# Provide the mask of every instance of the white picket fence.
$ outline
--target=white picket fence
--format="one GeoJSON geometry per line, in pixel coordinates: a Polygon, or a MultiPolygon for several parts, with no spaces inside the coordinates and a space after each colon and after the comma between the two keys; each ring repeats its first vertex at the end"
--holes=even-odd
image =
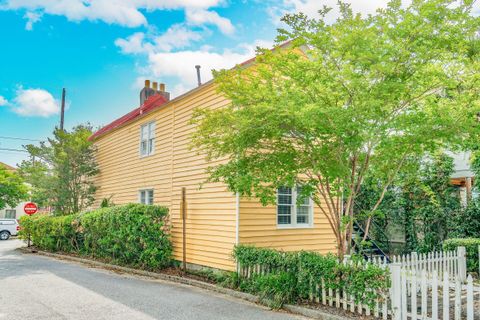
{"type": "Polygon", "coordinates": [[[480,318],[480,287],[474,285],[471,275],[467,275],[466,284],[457,277],[452,281],[452,277],[446,272],[439,278],[438,273],[434,270],[430,273],[425,270],[420,271],[404,269],[400,263],[392,263],[390,266],[392,280],[391,295],[391,302],[392,319],[399,320],[419,319],[428,320],[448,320],[452,319],[457,320],[463,319],[472,320],[480,318]]]}
{"type": "MultiPolygon", "coordinates": [[[[418,275],[424,270],[430,278],[435,271],[440,278],[446,273],[450,276],[450,279],[460,278],[463,282],[466,278],[466,256],[465,247],[458,247],[456,251],[444,251],[424,253],[418,253],[414,252],[404,255],[393,255],[390,257],[391,263],[398,263],[405,269],[411,272],[415,271],[418,275]]],[[[380,266],[385,266],[388,264],[386,260],[378,257],[369,259],[369,262],[380,266]]]]}
{"type": "MultiPolygon", "coordinates": [[[[357,266],[366,266],[371,264],[390,269],[391,285],[389,292],[379,292],[373,307],[358,303],[342,288],[335,290],[326,287],[324,281],[317,283],[311,282],[309,298],[311,302],[341,309],[362,315],[372,316],[376,318],[398,320],[458,320],[462,319],[471,320],[480,320],[480,286],[474,282],[470,274],[467,278],[466,265],[466,254],[464,246],[455,251],[437,252],[422,254],[413,253],[408,255],[392,256],[389,264],[385,259],[374,258],[365,263],[357,266]]],[[[255,274],[266,274],[272,271],[265,267],[260,265],[249,267],[239,267],[240,276],[248,278],[255,274]]],[[[343,263],[354,263],[347,258],[343,263]]]]}
{"type": "MultiPolygon", "coordinates": [[[[311,280],[309,284],[310,289],[309,296],[310,302],[324,305],[362,315],[372,316],[383,319],[387,319],[391,313],[390,293],[388,290],[384,292],[377,292],[377,298],[374,302],[373,307],[355,301],[354,296],[347,293],[346,288],[334,289],[327,287],[323,279],[318,283],[311,280]]],[[[250,266],[247,267],[239,265],[239,275],[244,278],[249,278],[256,274],[264,275],[272,271],[268,267],[260,265],[250,266]]],[[[343,263],[352,265],[355,263],[357,268],[366,268],[368,264],[360,262],[355,262],[345,259],[343,263]]],[[[388,268],[387,263],[382,267],[388,268]]]]}
{"type": "MultiPolygon", "coordinates": [[[[372,308],[367,304],[356,303],[354,297],[346,292],[345,288],[335,290],[326,287],[325,283],[323,280],[318,284],[312,284],[311,287],[312,288],[309,296],[311,302],[315,302],[327,306],[333,307],[361,315],[372,316],[383,319],[387,319],[390,314],[391,316],[390,304],[390,296],[389,292],[377,292],[377,297],[372,308]]],[[[343,262],[347,264],[352,262],[343,262]]]]}

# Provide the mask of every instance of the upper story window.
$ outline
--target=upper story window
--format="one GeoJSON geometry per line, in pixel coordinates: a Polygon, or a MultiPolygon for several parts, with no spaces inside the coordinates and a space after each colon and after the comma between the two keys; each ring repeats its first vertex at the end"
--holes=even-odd
{"type": "Polygon", "coordinates": [[[139,191],[139,202],[142,204],[152,205],[154,201],[154,193],[153,189],[145,189],[139,191]]]}
{"type": "Polygon", "coordinates": [[[155,150],[155,122],[150,122],[141,126],[141,130],[140,137],[141,137],[140,144],[140,155],[143,156],[148,156],[153,154],[155,150]]]}
{"type": "Polygon", "coordinates": [[[300,185],[294,188],[286,187],[282,187],[277,190],[277,225],[280,227],[309,227],[313,225],[313,201],[309,198],[305,198],[299,199],[302,190],[300,185]]]}

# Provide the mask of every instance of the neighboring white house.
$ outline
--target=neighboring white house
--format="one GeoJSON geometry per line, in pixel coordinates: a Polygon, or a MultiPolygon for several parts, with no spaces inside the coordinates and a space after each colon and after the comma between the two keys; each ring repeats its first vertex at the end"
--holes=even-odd
{"type": "Polygon", "coordinates": [[[475,190],[472,186],[474,178],[474,174],[471,170],[470,164],[471,152],[467,151],[467,152],[458,153],[454,153],[450,154],[453,158],[454,162],[454,172],[451,177],[452,183],[458,187],[459,193],[460,198],[463,204],[466,204],[471,197],[476,198],[478,195],[478,190],[475,190]]]}
{"type": "Polygon", "coordinates": [[[24,209],[23,210],[24,206],[27,202],[22,202],[17,205],[17,206],[12,208],[7,206],[6,208],[0,210],[0,218],[5,218],[18,219],[25,214],[24,209]]]}
{"type": "MultiPolygon", "coordinates": [[[[21,202],[15,207],[11,207],[7,206],[6,208],[2,209],[0,209],[0,218],[7,218],[18,219],[25,214],[24,209],[23,211],[24,205],[28,202],[21,202]]],[[[7,168],[7,170],[15,171],[16,169],[15,168],[1,162],[0,161],[0,166],[7,168]]]]}

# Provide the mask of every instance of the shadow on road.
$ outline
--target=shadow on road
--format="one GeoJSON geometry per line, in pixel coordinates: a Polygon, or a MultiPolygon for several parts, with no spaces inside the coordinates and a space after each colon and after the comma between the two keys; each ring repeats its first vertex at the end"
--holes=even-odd
{"type": "Polygon", "coordinates": [[[6,243],[0,242],[0,280],[27,277],[41,277],[48,274],[62,279],[70,283],[74,290],[79,286],[86,290],[98,294],[107,299],[119,303],[157,319],[280,319],[290,319],[299,318],[286,313],[272,312],[264,308],[248,303],[195,288],[120,274],[116,274],[105,270],[91,268],[86,266],[31,254],[24,254],[15,249],[22,244],[17,240],[13,240],[6,243]]]}

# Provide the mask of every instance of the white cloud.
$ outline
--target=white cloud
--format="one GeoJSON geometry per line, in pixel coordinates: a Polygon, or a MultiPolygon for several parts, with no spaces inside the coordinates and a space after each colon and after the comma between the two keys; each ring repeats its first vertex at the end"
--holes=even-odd
{"type": "Polygon", "coordinates": [[[124,54],[133,54],[146,53],[144,52],[151,50],[146,48],[146,44],[144,43],[145,39],[145,33],[141,32],[139,32],[131,35],[125,39],[121,38],[116,39],[115,41],[115,45],[119,47],[124,54]]]}
{"type": "Polygon", "coordinates": [[[3,96],[0,96],[0,106],[5,106],[9,103],[8,102],[3,96]]]}
{"type": "MultiPolygon", "coordinates": [[[[5,0],[0,2],[0,10],[26,10],[27,27],[32,27],[32,25],[40,19],[42,14],[57,15],[64,16],[71,21],[80,21],[84,20],[97,21],[102,21],[111,24],[116,24],[128,27],[136,27],[148,24],[147,19],[141,11],[170,10],[168,9],[199,10],[204,10],[221,4],[223,0],[5,0]]],[[[211,19],[210,23],[226,25],[227,31],[229,20],[221,17],[214,12],[206,11],[210,13],[211,19]]]]}
{"type": "Polygon", "coordinates": [[[214,25],[218,27],[222,33],[229,35],[233,34],[236,30],[229,19],[219,16],[217,12],[205,10],[206,9],[187,9],[186,14],[187,22],[194,25],[199,25],[210,24],[214,25]]]}
{"type": "Polygon", "coordinates": [[[48,91],[41,89],[25,89],[21,88],[16,91],[16,96],[11,104],[12,111],[20,115],[25,116],[31,116],[48,117],[59,113],[60,109],[59,103],[48,91]]]}
{"type": "Polygon", "coordinates": [[[186,27],[180,24],[175,24],[168,29],[164,34],[155,38],[155,44],[157,49],[164,51],[170,51],[176,48],[184,48],[189,46],[192,42],[201,40],[202,38],[201,34],[192,30],[187,29],[186,27]]]}
{"type": "Polygon", "coordinates": [[[143,75],[136,81],[141,84],[141,80],[150,77],[159,79],[164,78],[174,79],[177,84],[173,87],[172,96],[177,96],[196,86],[197,82],[195,65],[201,65],[202,83],[212,79],[212,70],[230,68],[255,56],[255,50],[257,46],[266,47],[271,47],[274,43],[267,41],[259,41],[249,44],[241,44],[233,50],[225,50],[221,52],[215,52],[211,50],[188,50],[173,52],[157,52],[149,54],[147,65],[143,70],[143,75]]]}
{"type": "Polygon", "coordinates": [[[188,47],[192,42],[201,40],[202,36],[200,32],[193,31],[180,24],[174,24],[166,32],[160,35],[153,35],[149,33],[146,34],[142,32],[135,33],[125,39],[121,38],[115,40],[115,44],[119,47],[124,54],[132,54],[151,53],[157,51],[171,51],[172,49],[176,49],[188,47]]]}
{"type": "Polygon", "coordinates": [[[33,25],[37,22],[41,20],[42,14],[37,12],[29,11],[30,12],[26,12],[25,16],[23,17],[27,19],[27,22],[25,26],[25,29],[29,31],[33,30],[33,25]]]}

